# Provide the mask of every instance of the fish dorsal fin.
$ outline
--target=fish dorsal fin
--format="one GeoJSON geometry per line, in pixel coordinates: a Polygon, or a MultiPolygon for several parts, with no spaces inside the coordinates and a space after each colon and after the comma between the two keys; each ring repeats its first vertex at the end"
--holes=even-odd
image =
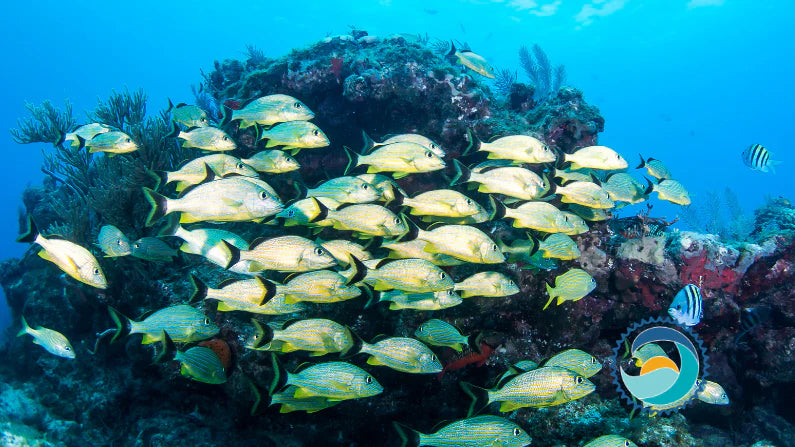
{"type": "Polygon", "coordinates": [[[349,271],[351,274],[350,278],[346,281],[346,285],[355,284],[362,281],[365,277],[367,272],[367,268],[359,259],[352,255],[350,255],[349,259],[350,267],[349,271]]]}
{"type": "Polygon", "coordinates": [[[299,318],[293,318],[285,321],[281,326],[281,328],[282,330],[287,328],[291,325],[297,322],[301,321],[301,319],[299,318]]]}
{"type": "Polygon", "coordinates": [[[392,337],[392,336],[385,334],[377,334],[372,340],[370,344],[375,344],[379,342],[387,339],[392,337]]]}
{"type": "Polygon", "coordinates": [[[260,237],[258,238],[257,238],[253,241],[252,242],[249,247],[249,250],[254,250],[256,247],[270,239],[264,237],[260,237]]]}
{"type": "Polygon", "coordinates": [[[295,370],[294,370],[293,374],[297,374],[306,369],[316,364],[314,363],[309,362],[305,362],[300,364],[299,364],[295,370]]]}
{"type": "Polygon", "coordinates": [[[154,310],[148,310],[139,315],[139,316],[137,320],[139,321],[143,321],[144,320],[155,312],[154,310]]]}
{"type": "Polygon", "coordinates": [[[375,269],[378,269],[390,263],[398,260],[399,259],[395,259],[383,258],[385,259],[381,259],[375,266],[375,269]]]}
{"type": "Polygon", "coordinates": [[[239,282],[243,280],[236,278],[229,278],[220,282],[217,287],[218,288],[220,289],[239,282]]]}
{"type": "Polygon", "coordinates": [[[179,103],[174,107],[176,108],[180,108],[188,106],[189,105],[183,102],[180,103],[179,103]]]}
{"type": "Polygon", "coordinates": [[[210,168],[208,164],[205,163],[205,177],[199,183],[189,186],[185,188],[179,193],[178,198],[182,198],[195,189],[205,183],[215,180],[216,178],[214,171],[210,168]]]}

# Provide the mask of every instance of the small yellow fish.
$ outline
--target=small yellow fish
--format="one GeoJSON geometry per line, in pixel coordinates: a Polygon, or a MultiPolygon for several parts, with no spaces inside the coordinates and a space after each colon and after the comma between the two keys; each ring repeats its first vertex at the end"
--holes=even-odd
{"type": "Polygon", "coordinates": [[[177,255],[177,250],[173,248],[160,239],[153,237],[144,237],[133,242],[131,246],[132,256],[142,259],[155,262],[165,261],[168,262],[172,261],[177,255]]]}
{"type": "Polygon", "coordinates": [[[355,176],[374,186],[380,194],[378,200],[383,201],[388,203],[393,201],[399,195],[404,197],[408,194],[392,179],[384,175],[372,173],[374,174],[362,174],[355,176]]]}
{"type": "Polygon", "coordinates": [[[259,277],[247,280],[231,279],[223,281],[215,289],[210,288],[195,275],[190,273],[190,280],[194,290],[190,300],[192,302],[200,300],[219,300],[217,311],[227,312],[234,310],[248,311],[253,308],[263,306],[277,294],[277,285],[259,277]]]}
{"type": "Polygon", "coordinates": [[[171,113],[172,118],[173,120],[190,128],[195,127],[205,127],[210,125],[207,114],[203,109],[195,105],[189,105],[184,103],[180,103],[175,106],[168,98],[168,107],[165,113],[171,113]]]}
{"type": "Polygon", "coordinates": [[[159,233],[159,237],[174,236],[184,240],[179,250],[185,253],[202,256],[211,262],[225,269],[243,274],[249,273],[233,263],[232,254],[221,242],[222,240],[241,250],[248,250],[249,243],[241,237],[229,231],[211,228],[205,229],[198,228],[193,230],[188,230],[179,225],[178,219],[171,219],[168,226],[159,233]]]}
{"type": "Polygon", "coordinates": [[[149,344],[162,340],[162,333],[166,332],[174,341],[186,343],[210,338],[219,332],[219,328],[206,316],[201,312],[188,305],[175,305],[156,311],[141,321],[134,321],[123,315],[113,308],[108,306],[109,312],[117,327],[111,342],[122,335],[143,334],[142,344],[149,344]]]}
{"type": "Polygon", "coordinates": [[[696,398],[706,403],[716,405],[729,405],[730,403],[728,396],[722,386],[715,382],[705,380],[701,382],[697,392],[696,393],[696,398]]]}
{"type": "Polygon", "coordinates": [[[594,278],[585,271],[581,269],[574,268],[569,270],[565,273],[556,277],[554,288],[548,284],[546,284],[547,293],[551,296],[542,310],[545,310],[556,297],[558,306],[565,301],[577,301],[585,296],[595,289],[597,284],[594,278]]]}
{"type": "Polygon", "coordinates": [[[599,209],[609,209],[615,206],[614,202],[610,199],[609,194],[601,187],[597,184],[589,181],[574,181],[562,186],[552,185],[552,192],[561,196],[562,203],[572,203],[581,205],[587,207],[599,209]]]}
{"type": "Polygon", "coordinates": [[[691,200],[687,189],[678,181],[670,179],[665,179],[656,184],[654,184],[647,179],[648,185],[646,192],[647,195],[653,192],[657,192],[659,199],[668,201],[680,205],[686,206],[691,204],[691,200]]]}
{"type": "Polygon", "coordinates": [[[458,63],[487,78],[494,79],[495,77],[493,69],[483,57],[471,51],[467,50],[458,51],[452,41],[447,56],[453,56],[457,58],[458,63]]]}
{"type": "Polygon", "coordinates": [[[363,279],[365,268],[358,259],[352,258],[352,263],[350,271],[340,273],[328,270],[320,270],[304,273],[293,277],[283,286],[278,290],[285,295],[285,302],[289,304],[297,302],[331,303],[344,301],[355,298],[361,295],[361,290],[352,284],[359,283],[363,279]]]}
{"type": "Polygon", "coordinates": [[[441,310],[456,306],[463,302],[462,298],[452,289],[434,292],[416,293],[409,293],[397,290],[394,290],[382,292],[378,298],[378,302],[389,302],[389,310],[396,310],[409,309],[425,311],[441,310]]]}
{"type": "Polygon", "coordinates": [[[273,270],[287,272],[303,272],[328,268],[336,265],[336,261],[328,252],[315,242],[299,236],[282,236],[274,238],[254,240],[248,250],[242,251],[234,247],[228,246],[234,257],[238,257],[242,261],[247,261],[249,272],[254,273],[266,270],[273,270]]]}
{"type": "Polygon", "coordinates": [[[277,146],[283,146],[281,150],[290,151],[293,156],[303,149],[327,147],[330,143],[328,137],[315,124],[308,121],[291,121],[277,124],[270,128],[260,133],[260,139],[267,139],[266,149],[277,146]]]}
{"type": "Polygon", "coordinates": [[[413,258],[426,260],[437,266],[446,266],[461,265],[466,262],[445,254],[435,253],[430,253],[424,250],[429,243],[419,239],[403,242],[390,242],[382,244],[381,247],[391,251],[388,258],[393,259],[408,259],[413,258]]]}
{"type": "Polygon", "coordinates": [[[564,185],[569,182],[574,181],[591,181],[591,171],[587,169],[579,170],[580,171],[561,169],[554,169],[553,173],[553,177],[561,179],[561,184],[564,185]]]}
{"type": "Polygon", "coordinates": [[[280,212],[283,208],[282,202],[262,185],[251,181],[248,177],[229,177],[205,183],[187,191],[178,199],[171,199],[157,193],[148,188],[142,188],[145,196],[152,208],[146,220],[146,225],[150,226],[156,221],[168,214],[180,211],[180,223],[187,223],[206,221],[227,222],[236,221],[261,221],[280,212]]]}
{"type": "Polygon", "coordinates": [[[104,225],[100,230],[98,237],[98,244],[107,257],[113,257],[126,256],[131,254],[131,249],[129,240],[118,228],[112,225],[104,225]]]}
{"type": "Polygon", "coordinates": [[[21,318],[22,328],[18,333],[17,337],[25,335],[31,335],[34,343],[40,345],[48,352],[57,356],[71,359],[75,359],[75,352],[67,338],[62,334],[54,330],[39,326],[32,328],[28,325],[23,315],[21,318]]]}
{"type": "Polygon", "coordinates": [[[658,344],[654,343],[649,343],[642,346],[635,351],[632,355],[633,358],[636,359],[635,364],[638,368],[642,367],[645,362],[654,357],[662,356],[667,357],[666,352],[658,344]]]}
{"type": "Polygon", "coordinates": [[[545,239],[537,243],[538,251],[542,252],[545,258],[553,258],[563,260],[571,260],[579,258],[581,253],[575,241],[571,239],[571,237],[563,233],[556,233],[550,235],[545,239]]]}
{"type": "Polygon", "coordinates": [[[446,166],[444,160],[432,151],[419,144],[410,142],[401,142],[383,146],[366,155],[358,155],[346,150],[349,160],[346,173],[355,167],[364,165],[368,166],[367,173],[390,172],[396,180],[413,173],[430,172],[441,170],[446,166]]]}
{"type": "Polygon", "coordinates": [[[618,435],[605,435],[597,438],[587,443],[582,447],[638,447],[635,443],[628,439],[618,435]]]}
{"type": "Polygon", "coordinates": [[[415,238],[428,242],[424,250],[430,253],[444,254],[466,262],[488,264],[497,264],[505,261],[505,256],[494,241],[482,231],[474,227],[465,225],[445,225],[436,227],[429,231],[422,230],[413,225],[406,237],[410,239],[415,238]]]}
{"type": "Polygon", "coordinates": [[[594,384],[583,376],[564,368],[553,366],[536,369],[518,374],[503,384],[497,389],[488,390],[463,382],[461,384],[465,391],[473,400],[470,410],[470,414],[481,409],[494,402],[501,402],[499,412],[507,412],[526,407],[542,408],[559,405],[579,399],[591,393],[595,390],[594,384]]]}
{"type": "Polygon", "coordinates": [[[395,205],[401,205],[411,207],[410,215],[437,216],[455,218],[465,217],[483,213],[485,212],[484,208],[470,198],[457,191],[448,189],[442,189],[429,191],[419,194],[412,198],[401,196],[396,197],[395,205]]]}
{"type": "Polygon", "coordinates": [[[580,149],[571,154],[564,154],[564,162],[571,162],[571,169],[576,170],[586,168],[601,170],[620,170],[628,168],[628,164],[622,156],[612,149],[605,146],[589,146],[580,149]]]}
{"type": "Polygon", "coordinates": [[[574,372],[586,378],[590,378],[602,369],[602,364],[592,355],[577,349],[567,349],[555,355],[542,364],[543,367],[555,366],[564,368],[574,372]]]}
{"type": "Polygon", "coordinates": [[[340,239],[327,241],[315,240],[324,248],[337,260],[338,264],[345,266],[349,264],[352,256],[361,261],[364,261],[372,259],[372,255],[361,245],[354,242],[342,239],[340,239]]]}
{"type": "Polygon", "coordinates": [[[72,132],[65,134],[60,142],[56,143],[56,146],[65,143],[63,142],[68,142],[71,147],[75,148],[80,146],[80,138],[86,141],[90,140],[99,134],[109,132],[113,130],[110,126],[100,123],[89,123],[91,124],[82,125],[72,132]]]}
{"type": "Polygon", "coordinates": [[[242,162],[259,172],[263,172],[271,174],[280,174],[294,171],[300,169],[300,164],[291,156],[280,150],[263,150],[246,159],[242,159],[242,162]]]}
{"type": "Polygon", "coordinates": [[[275,354],[271,354],[274,374],[270,389],[271,394],[286,387],[291,386],[295,387],[294,398],[302,399],[314,396],[327,398],[331,402],[370,397],[383,393],[383,388],[374,377],[364,370],[354,365],[344,362],[328,362],[314,364],[292,373],[287,372],[279,362],[275,354]]]}
{"type": "Polygon", "coordinates": [[[412,446],[425,446],[476,447],[484,446],[495,447],[524,447],[530,445],[532,439],[525,431],[512,421],[501,417],[489,415],[484,415],[468,418],[448,424],[433,433],[427,434],[416,431],[396,423],[394,425],[401,438],[405,440],[412,439],[416,440],[412,446]]]}
{"type": "Polygon", "coordinates": [[[601,185],[604,190],[608,193],[611,200],[616,201],[625,202],[631,204],[640,203],[646,199],[645,191],[645,187],[632,176],[625,173],[617,173],[609,175],[601,185]]]}
{"type": "Polygon", "coordinates": [[[103,133],[99,133],[89,140],[85,140],[81,137],[77,136],[79,143],[79,148],[87,148],[90,153],[103,152],[112,157],[118,154],[130,153],[138,150],[139,148],[135,141],[133,141],[131,137],[125,133],[120,131],[110,131],[103,133]]]}
{"type": "Polygon", "coordinates": [[[349,328],[331,320],[315,318],[288,322],[279,329],[273,329],[267,325],[263,326],[257,320],[251,319],[257,332],[250,349],[287,353],[297,351],[309,351],[311,356],[320,356],[330,353],[339,353],[344,354],[354,346],[354,339],[349,328]]]}
{"type": "Polygon", "coordinates": [[[335,210],[344,204],[340,202],[326,197],[310,197],[305,199],[297,200],[276,215],[277,218],[283,219],[283,226],[287,227],[299,225],[318,226],[332,226],[333,222],[327,219],[329,210],[335,210]]]}
{"type": "Polygon", "coordinates": [[[456,284],[454,289],[461,292],[461,298],[469,298],[474,296],[491,297],[504,297],[513,295],[520,292],[520,290],[516,283],[505,275],[498,272],[488,272],[480,272],[470,276],[461,282],[456,284]]]}
{"type": "Polygon", "coordinates": [[[208,176],[207,167],[210,167],[214,174],[219,177],[224,177],[234,175],[238,175],[248,177],[257,177],[257,172],[241,160],[233,156],[225,154],[213,154],[194,159],[184,164],[179,170],[170,172],[158,172],[160,183],[165,184],[177,182],[176,192],[180,192],[190,186],[199,184],[206,181],[208,176]]]}
{"type": "Polygon", "coordinates": [[[326,212],[326,219],[331,222],[334,229],[345,231],[352,231],[364,238],[379,236],[393,238],[397,237],[405,233],[408,229],[404,220],[385,207],[375,204],[355,204],[326,212]]]}
{"type": "Polygon", "coordinates": [[[672,178],[672,174],[665,164],[659,160],[653,158],[643,159],[642,155],[639,154],[640,160],[640,164],[635,168],[638,169],[646,168],[649,175],[654,177],[659,180],[670,179],[672,178]]]}
{"type": "Polygon", "coordinates": [[[471,171],[458,161],[454,160],[456,171],[456,176],[451,183],[452,186],[469,182],[478,183],[477,192],[492,194],[501,194],[521,200],[533,200],[544,196],[550,188],[547,181],[530,170],[519,167],[496,167],[484,169],[478,172],[471,171]]]}
{"type": "MultiPolygon", "coordinates": [[[[568,204],[569,213],[567,213],[567,217],[572,214],[580,218],[580,220],[585,220],[593,222],[600,221],[605,221],[610,219],[614,216],[609,210],[592,208],[572,203],[573,204],[568,204]]],[[[617,209],[625,205],[623,203],[616,206],[617,209]]]]}
{"type": "Polygon", "coordinates": [[[287,413],[297,411],[304,411],[308,413],[314,413],[338,404],[342,401],[336,400],[328,400],[327,398],[318,396],[312,396],[299,399],[295,398],[294,395],[298,389],[296,386],[289,386],[284,390],[273,394],[270,398],[270,405],[281,405],[279,413],[287,413]]]}
{"type": "Polygon", "coordinates": [[[373,185],[358,177],[348,176],[343,176],[326,181],[319,185],[315,188],[307,189],[306,197],[328,198],[340,203],[362,204],[376,201],[380,196],[380,191],[373,185]]]}
{"type": "Polygon", "coordinates": [[[477,335],[471,336],[464,336],[456,327],[445,321],[437,319],[431,319],[424,322],[415,330],[414,335],[416,338],[427,344],[434,346],[450,347],[458,352],[462,352],[464,345],[470,346],[475,351],[479,344],[477,335]]]}
{"type": "Polygon", "coordinates": [[[271,126],[277,123],[292,121],[303,121],[310,120],[314,117],[314,113],[304,104],[300,101],[288,95],[278,94],[261,97],[252,101],[240,110],[236,110],[231,112],[225,108],[223,112],[227,113],[222,121],[225,124],[230,121],[240,120],[239,126],[241,129],[253,126],[257,124],[267,126],[271,126]]]}
{"type": "Polygon", "coordinates": [[[219,128],[213,127],[200,127],[185,131],[180,131],[175,124],[173,130],[168,137],[175,137],[184,140],[182,147],[187,148],[196,148],[209,151],[216,151],[218,152],[236,150],[237,146],[235,141],[219,128]]]}
{"type": "Polygon", "coordinates": [[[433,152],[441,158],[444,158],[446,154],[444,150],[438,144],[426,137],[418,134],[402,134],[392,136],[380,143],[378,143],[373,140],[363,131],[363,138],[365,142],[364,148],[361,152],[366,154],[375,148],[391,144],[405,142],[415,143],[424,146],[433,152]]]}
{"type": "Polygon", "coordinates": [[[423,374],[438,373],[442,371],[443,367],[434,353],[424,344],[418,340],[406,337],[390,337],[378,341],[372,344],[363,343],[359,353],[371,355],[367,361],[367,365],[386,366],[395,370],[408,373],[423,374]]]}
{"type": "Polygon", "coordinates": [[[570,236],[582,234],[588,232],[589,228],[586,222],[582,218],[575,214],[571,212],[565,211],[561,211],[566,217],[567,221],[572,225],[572,229],[568,231],[563,231],[563,233],[570,236]]]}
{"type": "MultiPolygon", "coordinates": [[[[533,137],[525,135],[513,135],[496,139],[490,142],[480,142],[478,152],[488,152],[488,159],[497,159],[510,160],[519,163],[526,163],[535,164],[556,162],[556,154],[544,143],[533,137]]],[[[476,139],[472,136],[473,145],[476,139]]]]}
{"type": "Polygon", "coordinates": [[[398,259],[396,260],[382,260],[373,268],[368,268],[364,281],[378,291],[396,289],[407,292],[419,293],[441,291],[453,288],[454,284],[448,274],[428,261],[420,259],[398,259]]]}
{"type": "Polygon", "coordinates": [[[506,217],[514,220],[513,226],[517,228],[527,228],[548,233],[566,233],[574,230],[574,226],[558,208],[547,202],[526,202],[515,208],[507,208],[500,202],[491,197],[492,211],[491,219],[494,220],[506,217]]]}
{"type": "Polygon", "coordinates": [[[108,285],[106,279],[98,261],[88,250],[79,245],[69,241],[55,237],[46,238],[41,235],[31,217],[27,216],[27,231],[17,238],[17,242],[35,243],[43,248],[37,253],[41,258],[54,264],[72,278],[88,285],[101,289],[106,289],[108,285]]]}

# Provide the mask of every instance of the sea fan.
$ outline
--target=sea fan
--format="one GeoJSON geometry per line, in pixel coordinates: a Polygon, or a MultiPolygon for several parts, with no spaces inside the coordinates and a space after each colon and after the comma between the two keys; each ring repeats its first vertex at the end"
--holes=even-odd
{"type": "Polygon", "coordinates": [[[500,69],[496,74],[494,82],[494,86],[497,92],[501,94],[506,95],[510,93],[512,87],[517,79],[517,74],[514,70],[514,73],[507,69],[500,69]]]}
{"type": "Polygon", "coordinates": [[[551,85],[551,64],[546,54],[538,44],[533,45],[533,53],[535,57],[536,64],[538,65],[538,82],[537,91],[542,91],[544,97],[549,94],[551,85]]]}
{"type": "Polygon", "coordinates": [[[538,76],[539,67],[534,60],[526,46],[522,46],[519,51],[520,61],[523,68],[531,83],[537,87],[539,74],[538,76]]]}
{"type": "Polygon", "coordinates": [[[217,121],[221,114],[219,104],[214,97],[204,89],[204,84],[199,84],[198,90],[193,84],[191,87],[195,100],[196,105],[206,112],[212,121],[217,121]]]}
{"type": "Polygon", "coordinates": [[[267,59],[261,49],[254,45],[248,44],[246,47],[248,57],[246,62],[249,67],[256,67],[265,63],[267,59]]]}
{"type": "Polygon", "coordinates": [[[565,66],[561,64],[556,67],[554,71],[552,88],[551,93],[555,93],[559,90],[561,86],[565,84],[567,76],[565,66]]]}
{"type": "Polygon", "coordinates": [[[538,101],[543,101],[559,89],[566,79],[566,73],[564,65],[558,65],[553,71],[550,60],[544,51],[538,44],[534,44],[531,52],[528,48],[524,46],[520,48],[519,53],[520,63],[528,77],[531,83],[535,88],[535,93],[534,98],[538,101]]]}

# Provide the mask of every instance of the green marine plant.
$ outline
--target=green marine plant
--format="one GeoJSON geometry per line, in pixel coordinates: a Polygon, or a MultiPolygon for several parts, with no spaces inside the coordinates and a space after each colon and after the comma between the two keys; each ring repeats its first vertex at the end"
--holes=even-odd
{"type": "Polygon", "coordinates": [[[267,59],[265,55],[263,50],[259,48],[256,45],[248,44],[246,46],[246,51],[247,57],[246,64],[249,69],[255,68],[266,63],[267,59]]]}
{"type": "Polygon", "coordinates": [[[495,90],[499,93],[503,95],[507,95],[510,93],[513,86],[516,82],[518,77],[516,71],[512,71],[508,69],[501,69],[496,72],[496,76],[494,82],[495,90]]]}
{"type": "Polygon", "coordinates": [[[704,200],[700,200],[696,203],[682,207],[682,219],[691,230],[718,235],[723,241],[744,241],[751,234],[754,224],[753,218],[744,212],[737,196],[730,188],[726,188],[722,194],[716,191],[707,191],[704,195],[704,200]]]}
{"type": "Polygon", "coordinates": [[[559,65],[553,68],[547,55],[538,44],[534,44],[532,48],[532,52],[525,46],[520,48],[519,53],[520,63],[531,83],[535,88],[535,100],[542,101],[557,92],[566,80],[566,73],[564,65],[559,65]]]}
{"type": "Polygon", "coordinates": [[[37,143],[39,142],[55,144],[67,133],[75,127],[76,123],[72,113],[72,107],[70,101],[65,101],[64,111],[57,108],[49,101],[45,100],[39,106],[31,103],[26,103],[25,106],[31,116],[27,118],[22,118],[18,120],[18,128],[14,128],[10,130],[13,139],[16,143],[23,144],[37,143]]]}
{"type": "Polygon", "coordinates": [[[146,115],[146,104],[147,98],[145,93],[141,89],[131,94],[125,86],[124,92],[118,93],[114,90],[105,102],[100,101],[95,111],[90,117],[94,120],[125,131],[126,129],[125,124],[129,126],[141,125],[146,115]]]}

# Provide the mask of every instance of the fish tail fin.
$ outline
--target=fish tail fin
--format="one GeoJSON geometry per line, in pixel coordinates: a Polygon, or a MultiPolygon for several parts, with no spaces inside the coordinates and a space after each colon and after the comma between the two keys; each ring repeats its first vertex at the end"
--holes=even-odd
{"type": "Polygon", "coordinates": [[[86,146],[86,140],[82,137],[78,135],[76,135],[76,138],[78,142],[78,151],[84,149],[86,146]]]}
{"type": "Polygon", "coordinates": [[[154,362],[156,364],[162,363],[166,361],[173,360],[175,356],[177,351],[175,345],[173,341],[166,331],[161,331],[161,352],[155,357],[154,362]]]}
{"type": "Polygon", "coordinates": [[[226,105],[222,105],[222,111],[221,120],[219,126],[220,127],[227,125],[228,123],[232,121],[233,117],[233,109],[226,105]]]}
{"type": "Polygon", "coordinates": [[[147,174],[155,181],[155,185],[152,189],[156,191],[162,186],[166,185],[168,182],[168,172],[164,171],[156,170],[147,170],[147,174]]]}
{"type": "Polygon", "coordinates": [[[481,341],[483,336],[483,332],[477,332],[472,334],[468,337],[467,342],[469,348],[475,352],[480,353],[481,349],[481,341]]]}
{"type": "Polygon", "coordinates": [[[771,173],[775,174],[776,172],[775,166],[779,165],[783,162],[776,160],[771,160],[768,162],[768,166],[771,173]]]}
{"type": "Polygon", "coordinates": [[[389,202],[387,204],[399,206],[403,205],[404,202],[406,198],[399,190],[395,188],[393,192],[394,196],[394,199],[393,199],[389,202]]]}
{"type": "Polygon", "coordinates": [[[492,221],[505,217],[506,211],[506,207],[502,202],[490,195],[489,198],[490,204],[492,209],[490,217],[492,221]]]}
{"type": "Polygon", "coordinates": [[[362,150],[359,152],[362,154],[368,154],[375,146],[376,145],[374,140],[363,130],[362,129],[363,145],[362,150]]]}
{"type": "Polygon", "coordinates": [[[18,332],[16,336],[19,337],[25,335],[29,333],[30,327],[27,322],[23,314],[21,317],[21,321],[22,327],[20,331],[18,332]]]}
{"type": "Polygon", "coordinates": [[[229,262],[227,264],[224,268],[229,269],[240,261],[241,254],[241,250],[228,242],[228,241],[222,239],[220,243],[221,243],[230,254],[229,258],[229,262]]]}
{"type": "Polygon", "coordinates": [[[111,317],[116,325],[116,331],[110,341],[111,344],[120,336],[125,336],[129,334],[131,325],[131,320],[112,307],[108,305],[108,310],[111,317]]]}
{"type": "Polygon", "coordinates": [[[394,242],[405,242],[415,240],[419,235],[420,228],[410,219],[404,214],[401,214],[402,218],[405,223],[407,228],[406,232],[401,235],[394,240],[394,242]]]}
{"type": "Polygon", "coordinates": [[[269,386],[269,394],[274,394],[278,390],[282,388],[287,384],[288,378],[288,373],[284,367],[279,361],[275,353],[271,353],[271,361],[273,372],[273,377],[269,386]]]}
{"type": "Polygon", "coordinates": [[[154,222],[164,217],[168,213],[167,209],[168,199],[164,196],[156,192],[149,188],[144,187],[142,189],[145,196],[152,208],[146,219],[145,226],[148,227],[152,226],[154,222]]]}
{"type": "Polygon", "coordinates": [[[274,334],[273,330],[270,326],[266,325],[263,326],[258,320],[252,318],[251,321],[256,331],[255,340],[253,347],[255,348],[259,348],[264,345],[271,342],[273,339],[274,334]]]}
{"type": "Polygon", "coordinates": [[[467,382],[461,381],[460,385],[462,389],[472,400],[467,413],[467,417],[471,417],[473,415],[478,413],[488,406],[490,402],[489,399],[489,390],[474,385],[467,382]]]}
{"type": "Polygon", "coordinates": [[[641,154],[638,154],[640,159],[640,163],[639,164],[635,169],[640,169],[645,167],[646,165],[646,159],[645,161],[641,154]]]}
{"type": "MultiPolygon", "coordinates": [[[[250,410],[250,415],[253,416],[256,412],[262,400],[262,394],[258,385],[253,382],[250,378],[246,377],[249,387],[254,397],[254,401],[250,410]]],[[[268,405],[270,405],[270,397],[266,395],[268,399],[268,405]]]]}
{"type": "Polygon", "coordinates": [[[546,310],[546,308],[550,305],[553,300],[555,296],[554,293],[554,289],[549,283],[545,283],[547,293],[549,294],[549,299],[545,305],[542,310],[546,310]]]}
{"type": "Polygon", "coordinates": [[[416,447],[420,446],[420,433],[417,431],[395,421],[393,421],[393,425],[398,435],[401,439],[401,447],[416,447]]]}
{"type": "Polygon", "coordinates": [[[349,258],[349,264],[350,264],[348,272],[346,276],[348,278],[345,285],[355,284],[361,282],[365,278],[367,271],[367,267],[355,256],[351,255],[349,258]]]}
{"type": "Polygon", "coordinates": [[[469,169],[459,161],[457,159],[453,159],[456,173],[453,179],[450,184],[450,186],[454,186],[462,184],[467,182],[471,178],[471,173],[469,169]]]}
{"type": "MultiPolygon", "coordinates": [[[[470,154],[473,150],[476,146],[480,147],[481,140],[476,136],[471,128],[467,128],[467,138],[469,143],[466,149],[462,152],[461,156],[466,156],[470,154]]],[[[479,149],[474,149],[476,151],[479,149]]]]}
{"type": "Polygon", "coordinates": [[[262,306],[271,300],[277,293],[277,288],[276,284],[260,276],[255,276],[255,280],[259,283],[263,290],[263,291],[259,305],[262,306]]]}
{"type": "Polygon", "coordinates": [[[167,100],[168,106],[165,112],[165,113],[169,113],[174,107],[173,102],[167,96],[167,100]]]}
{"type": "Polygon", "coordinates": [[[191,284],[193,288],[193,292],[189,300],[189,303],[198,302],[203,300],[207,297],[208,291],[208,286],[200,279],[194,274],[190,272],[189,279],[191,284]]]}
{"type": "Polygon", "coordinates": [[[54,146],[58,147],[62,146],[65,141],[65,134],[59,130],[57,130],[57,135],[58,137],[54,143],[54,146]]]}
{"type": "Polygon", "coordinates": [[[532,245],[529,252],[529,256],[533,256],[536,252],[537,253],[540,247],[540,243],[538,239],[534,238],[530,233],[527,233],[528,240],[532,243],[532,245]]]}
{"type": "Polygon", "coordinates": [[[381,298],[381,292],[376,291],[370,286],[365,284],[363,288],[364,294],[368,296],[368,299],[364,307],[366,309],[370,308],[376,305],[380,302],[381,298]]]}
{"type": "Polygon", "coordinates": [[[450,43],[450,47],[445,55],[445,57],[449,57],[455,54],[456,52],[457,51],[453,41],[451,39],[450,43]]]}
{"type": "Polygon", "coordinates": [[[170,216],[166,221],[166,225],[159,230],[156,237],[162,237],[175,236],[178,232],[181,227],[178,213],[170,216]]]}
{"type": "Polygon", "coordinates": [[[352,345],[345,351],[340,353],[340,359],[347,359],[352,357],[355,355],[360,353],[365,343],[361,337],[355,332],[352,329],[348,328],[351,334],[353,341],[352,345]]]}
{"type": "Polygon", "coordinates": [[[345,152],[348,159],[348,164],[347,162],[346,168],[343,175],[348,175],[357,165],[358,167],[358,162],[359,154],[354,153],[348,146],[342,146],[345,152]]]}
{"type": "Polygon", "coordinates": [[[644,195],[648,196],[649,195],[653,192],[654,184],[649,178],[645,177],[644,178],[648,185],[644,191],[644,195]]]}
{"type": "Polygon", "coordinates": [[[171,129],[167,135],[166,134],[166,138],[175,138],[179,136],[180,130],[176,122],[172,121],[171,125],[171,129]]]}
{"type": "Polygon", "coordinates": [[[26,219],[26,228],[25,232],[18,236],[16,240],[18,242],[25,242],[30,243],[34,242],[39,235],[38,229],[35,223],[29,214],[26,219]]]}

